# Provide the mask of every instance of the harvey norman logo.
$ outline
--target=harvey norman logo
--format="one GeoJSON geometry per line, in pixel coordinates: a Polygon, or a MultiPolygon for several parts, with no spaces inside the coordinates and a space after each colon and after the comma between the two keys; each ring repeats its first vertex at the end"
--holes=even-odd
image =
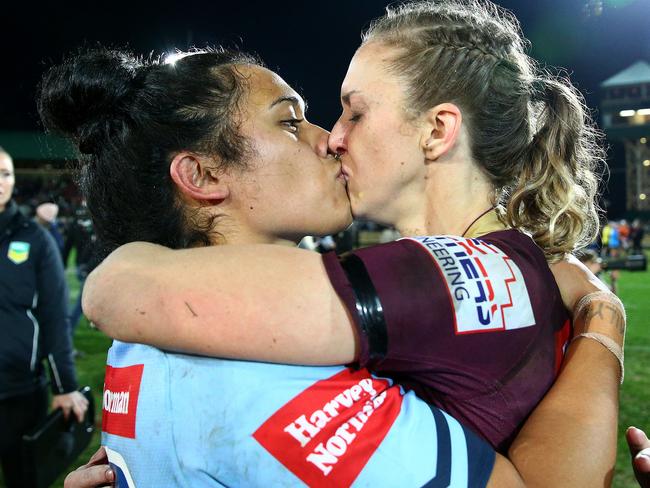
{"type": "Polygon", "coordinates": [[[117,367],[107,366],[106,371],[103,398],[102,430],[107,433],[129,438],[136,438],[136,421],[138,400],[144,364],[139,364],[127,367],[117,367]]]}
{"type": "Polygon", "coordinates": [[[130,393],[129,391],[113,392],[105,388],[103,395],[103,410],[110,413],[128,414],[130,393]]]}
{"type": "Polygon", "coordinates": [[[389,381],[372,377],[367,370],[354,371],[346,369],[329,378],[316,383],[286,404],[264,423],[252,436],[285,466],[309,486],[348,486],[354,481],[389,431],[401,409],[402,395],[398,387],[391,387],[389,381]]]}
{"type": "Polygon", "coordinates": [[[451,236],[434,236],[428,237],[407,238],[419,243],[429,251],[445,280],[454,313],[456,334],[464,334],[516,329],[533,326],[535,322],[532,306],[523,276],[517,265],[497,247],[479,239],[469,239],[451,236]]]}

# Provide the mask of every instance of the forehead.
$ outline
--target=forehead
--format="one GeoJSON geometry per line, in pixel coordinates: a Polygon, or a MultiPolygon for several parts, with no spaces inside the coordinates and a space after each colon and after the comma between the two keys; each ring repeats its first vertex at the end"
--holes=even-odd
{"type": "Polygon", "coordinates": [[[293,98],[297,99],[301,109],[304,110],[304,101],[300,95],[292,88],[277,74],[263,67],[247,65],[239,68],[240,73],[247,79],[248,91],[246,98],[246,104],[249,110],[257,111],[268,110],[274,103],[283,98],[293,98]]]}
{"type": "Polygon", "coordinates": [[[395,53],[395,49],[376,43],[369,43],[361,46],[352,58],[345,78],[341,88],[341,95],[345,101],[356,94],[368,99],[377,99],[387,96],[401,97],[400,81],[396,75],[387,69],[387,64],[395,53]]]}

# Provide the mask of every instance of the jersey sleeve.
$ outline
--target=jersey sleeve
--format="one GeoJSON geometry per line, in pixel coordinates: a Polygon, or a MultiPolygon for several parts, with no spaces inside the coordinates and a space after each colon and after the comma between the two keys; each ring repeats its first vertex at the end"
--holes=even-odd
{"type": "Polygon", "coordinates": [[[333,286],[349,310],[357,328],[360,341],[359,366],[379,372],[427,376],[429,386],[442,393],[458,393],[463,389],[480,391],[515,365],[538,332],[530,295],[523,272],[531,273],[513,260],[511,249],[508,254],[488,241],[447,236],[434,236],[403,239],[390,243],[357,250],[339,258],[332,254],[324,256],[324,262],[333,286]],[[495,357],[497,349],[502,352],[495,357]]]}
{"type": "Polygon", "coordinates": [[[397,368],[399,363],[406,359],[409,363],[435,360],[445,345],[443,339],[437,332],[443,330],[445,325],[454,327],[449,292],[428,252],[418,242],[405,239],[382,245],[361,249],[340,257],[331,252],[323,257],[331,282],[353,317],[360,339],[359,366],[378,371],[397,368]],[[427,351],[425,358],[418,351],[427,351]]]}

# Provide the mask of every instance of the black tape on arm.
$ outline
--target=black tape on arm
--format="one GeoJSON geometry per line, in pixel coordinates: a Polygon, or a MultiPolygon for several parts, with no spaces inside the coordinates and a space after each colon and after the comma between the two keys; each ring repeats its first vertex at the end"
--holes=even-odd
{"type": "Polygon", "coordinates": [[[346,253],[339,258],[342,267],[349,281],[353,291],[356,303],[356,308],[359,316],[362,329],[368,338],[369,346],[369,359],[374,360],[381,360],[386,356],[388,345],[387,327],[383,307],[380,299],[364,263],[359,257],[351,253],[346,253]]]}

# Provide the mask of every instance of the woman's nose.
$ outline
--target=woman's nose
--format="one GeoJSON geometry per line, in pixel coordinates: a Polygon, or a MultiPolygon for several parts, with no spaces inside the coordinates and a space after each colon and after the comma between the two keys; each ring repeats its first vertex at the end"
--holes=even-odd
{"type": "Polygon", "coordinates": [[[316,149],[318,156],[322,158],[326,157],[329,153],[328,146],[328,142],[329,132],[319,127],[318,126],[319,133],[317,137],[316,144],[316,149]]]}
{"type": "Polygon", "coordinates": [[[342,154],[346,152],[346,147],[344,139],[344,130],[341,124],[338,121],[334,126],[330,135],[328,143],[329,149],[332,153],[337,154],[342,154]]]}

